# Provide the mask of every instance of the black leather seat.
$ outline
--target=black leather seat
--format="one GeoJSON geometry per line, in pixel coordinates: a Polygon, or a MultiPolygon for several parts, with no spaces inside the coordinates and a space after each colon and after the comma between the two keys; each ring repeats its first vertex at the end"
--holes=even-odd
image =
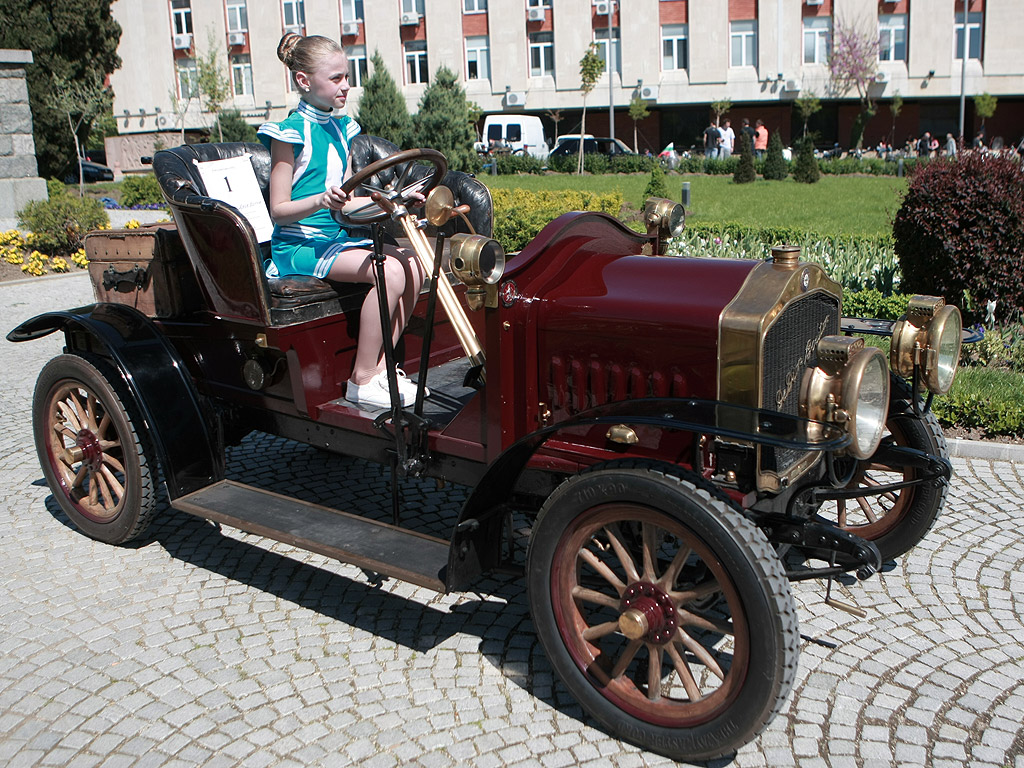
{"type": "MultiPolygon", "coordinates": [[[[238,220],[242,218],[233,208],[208,197],[196,163],[248,155],[265,200],[269,204],[270,153],[261,143],[231,143],[186,145],[156,152],[153,161],[153,168],[159,183],[175,214],[183,240],[195,266],[215,258],[224,258],[224,254],[201,253],[200,243],[210,241],[189,231],[189,217],[196,215],[233,211],[238,220]]],[[[250,275],[254,283],[260,284],[270,313],[268,320],[308,319],[310,312],[297,312],[303,307],[347,297],[361,300],[369,286],[357,284],[333,284],[312,276],[298,275],[266,278],[263,264],[269,256],[269,244],[257,244],[251,227],[236,220],[242,232],[244,254],[237,255],[253,262],[250,275]]],[[[492,230],[492,206],[489,191],[479,180],[465,173],[449,171],[442,182],[452,190],[457,204],[467,202],[473,207],[468,217],[477,233],[490,235],[492,230]]],[[[398,151],[398,146],[378,137],[360,135],[353,140],[351,154],[353,171],[398,151]]],[[[402,231],[395,221],[384,220],[383,227],[385,234],[395,238],[402,231]]],[[[466,229],[464,222],[457,218],[445,226],[446,234],[466,229]]],[[[326,306],[321,312],[328,313],[335,310],[326,306]]],[[[414,168],[411,178],[419,177],[414,168]]]]}

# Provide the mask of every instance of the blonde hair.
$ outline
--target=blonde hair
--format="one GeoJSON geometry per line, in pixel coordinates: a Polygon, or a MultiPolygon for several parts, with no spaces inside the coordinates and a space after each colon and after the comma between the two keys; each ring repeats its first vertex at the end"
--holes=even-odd
{"type": "Polygon", "coordinates": [[[338,42],[320,35],[303,36],[293,32],[288,32],[282,37],[277,48],[277,55],[289,70],[294,81],[296,72],[304,72],[308,74],[316,71],[326,57],[333,54],[345,52],[343,48],[338,42]]]}

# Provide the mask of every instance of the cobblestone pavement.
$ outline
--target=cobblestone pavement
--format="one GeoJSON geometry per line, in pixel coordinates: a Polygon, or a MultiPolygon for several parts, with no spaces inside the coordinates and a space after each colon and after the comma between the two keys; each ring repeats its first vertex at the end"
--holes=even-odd
{"type": "MultiPolygon", "coordinates": [[[[35,376],[44,362],[60,351],[60,337],[18,345],[2,342],[0,488],[0,754],[8,766],[318,765],[635,766],[670,764],[668,760],[612,739],[581,711],[553,675],[533,635],[523,589],[517,582],[486,581],[480,594],[441,595],[368,575],[356,568],[165,510],[140,542],[123,548],[96,543],[75,531],[49,495],[32,448],[29,406],[35,376]]],[[[793,694],[779,716],[759,738],[721,766],[1024,766],[1024,550],[1020,530],[1023,463],[957,458],[956,478],[944,518],[915,551],[872,580],[840,588],[841,598],[868,610],[864,621],[822,605],[820,587],[794,583],[803,634],[838,643],[836,651],[806,642],[793,694]]],[[[380,469],[281,440],[249,439],[230,455],[230,476],[358,511],[386,511],[389,497],[380,469]]],[[[91,302],[85,275],[0,285],[0,328],[4,333],[35,312],[91,302]]],[[[428,485],[408,490],[428,530],[450,527],[461,493],[428,485]]]]}

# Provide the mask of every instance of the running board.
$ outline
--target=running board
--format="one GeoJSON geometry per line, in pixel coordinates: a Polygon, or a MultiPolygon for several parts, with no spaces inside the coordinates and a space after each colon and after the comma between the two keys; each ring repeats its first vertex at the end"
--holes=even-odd
{"type": "Polygon", "coordinates": [[[444,593],[449,543],[436,538],[229,480],[223,480],[175,500],[170,506],[187,513],[272,539],[367,569],[374,572],[444,593]]]}

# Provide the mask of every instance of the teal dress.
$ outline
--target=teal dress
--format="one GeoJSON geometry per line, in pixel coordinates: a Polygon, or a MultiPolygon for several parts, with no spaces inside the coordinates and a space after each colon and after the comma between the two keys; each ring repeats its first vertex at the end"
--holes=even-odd
{"type": "MultiPolygon", "coordinates": [[[[296,110],[280,123],[264,123],[258,130],[259,140],[269,149],[272,138],[292,145],[295,159],[292,183],[292,200],[321,194],[332,186],[340,186],[348,165],[350,142],[361,131],[356,121],[346,115],[338,118],[301,100],[296,110]]],[[[321,209],[297,222],[275,226],[271,241],[271,260],[265,264],[266,275],[270,277],[299,274],[325,278],[339,253],[349,249],[372,247],[372,241],[364,237],[350,237],[346,230],[337,223],[328,209],[321,209]]]]}

